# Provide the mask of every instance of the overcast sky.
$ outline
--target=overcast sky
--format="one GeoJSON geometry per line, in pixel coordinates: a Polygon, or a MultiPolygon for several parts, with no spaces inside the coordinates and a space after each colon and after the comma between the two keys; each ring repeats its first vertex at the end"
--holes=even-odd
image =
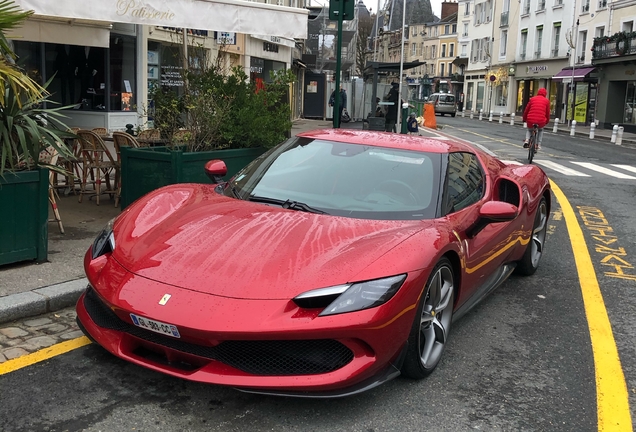
{"type": "MultiPolygon", "coordinates": [[[[441,14],[441,6],[442,0],[431,0],[432,9],[434,14],[439,17],[441,14]]],[[[372,9],[373,13],[377,10],[378,6],[377,0],[363,0],[364,3],[368,8],[372,9]]],[[[311,0],[311,5],[321,5],[328,4],[330,0],[311,0]]],[[[381,8],[386,0],[380,0],[380,6],[381,8]]]]}

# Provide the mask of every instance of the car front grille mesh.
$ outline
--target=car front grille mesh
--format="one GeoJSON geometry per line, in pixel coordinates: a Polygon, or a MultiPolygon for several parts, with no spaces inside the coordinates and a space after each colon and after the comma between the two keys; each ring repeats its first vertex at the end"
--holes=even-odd
{"type": "Polygon", "coordinates": [[[297,340],[228,341],[224,341],[213,347],[195,344],[161,335],[138,327],[121,320],[97,295],[92,288],[88,288],[84,300],[84,305],[89,315],[96,325],[105,328],[127,333],[140,339],[178,351],[221,362],[235,368],[254,375],[273,376],[308,375],[326,373],[336,370],[348,364],[354,358],[350,349],[338,341],[329,339],[297,340]]]}

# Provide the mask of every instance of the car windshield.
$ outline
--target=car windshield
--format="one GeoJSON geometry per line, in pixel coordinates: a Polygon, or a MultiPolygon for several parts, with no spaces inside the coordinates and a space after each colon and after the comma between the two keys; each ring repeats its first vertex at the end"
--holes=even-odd
{"type": "Polygon", "coordinates": [[[435,218],[440,180],[441,154],[428,153],[304,138],[292,138],[258,158],[232,178],[222,192],[228,196],[292,209],[354,218],[382,220],[413,220],[435,218]]]}
{"type": "Polygon", "coordinates": [[[440,101],[449,103],[453,103],[455,99],[456,98],[452,95],[441,95],[440,97],[440,101]]]}

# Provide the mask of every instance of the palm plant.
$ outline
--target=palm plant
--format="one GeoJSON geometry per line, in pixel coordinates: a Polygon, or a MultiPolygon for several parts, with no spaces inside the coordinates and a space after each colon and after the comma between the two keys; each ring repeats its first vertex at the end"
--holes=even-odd
{"type": "Polygon", "coordinates": [[[10,0],[0,0],[0,150],[0,176],[7,170],[33,169],[36,165],[41,151],[48,146],[55,148],[60,155],[70,157],[71,153],[63,141],[63,137],[73,137],[70,133],[66,132],[67,128],[59,118],[65,117],[59,112],[61,108],[53,109],[42,108],[43,104],[48,101],[49,93],[46,89],[48,83],[42,86],[33,80],[15,64],[16,54],[12,51],[4,32],[16,27],[30,16],[33,12],[23,12],[10,0]]]}

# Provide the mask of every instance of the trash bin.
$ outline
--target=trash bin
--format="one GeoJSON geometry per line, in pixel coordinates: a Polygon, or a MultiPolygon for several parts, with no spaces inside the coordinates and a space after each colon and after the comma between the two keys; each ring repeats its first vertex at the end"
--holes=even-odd
{"type": "Polygon", "coordinates": [[[369,130],[380,131],[384,131],[385,129],[385,118],[383,117],[368,116],[367,120],[369,125],[369,130]]]}

